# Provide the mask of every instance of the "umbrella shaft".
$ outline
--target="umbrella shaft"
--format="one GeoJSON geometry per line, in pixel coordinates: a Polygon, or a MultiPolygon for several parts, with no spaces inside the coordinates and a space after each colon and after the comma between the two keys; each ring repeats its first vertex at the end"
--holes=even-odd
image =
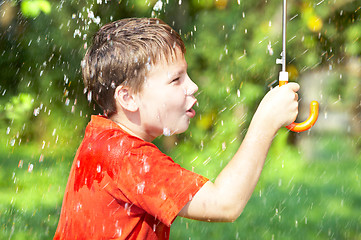
{"type": "Polygon", "coordinates": [[[283,47],[282,56],[282,71],[285,72],[286,70],[286,25],[287,9],[287,5],[286,0],[283,0],[283,8],[282,31],[282,43],[283,47]]]}

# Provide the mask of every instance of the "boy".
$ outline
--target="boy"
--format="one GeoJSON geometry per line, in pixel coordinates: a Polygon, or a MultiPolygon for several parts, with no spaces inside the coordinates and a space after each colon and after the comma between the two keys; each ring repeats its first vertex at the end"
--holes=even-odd
{"type": "Polygon", "coordinates": [[[158,136],[182,133],[188,128],[189,120],[195,116],[195,112],[192,108],[197,101],[194,95],[198,89],[187,74],[187,64],[184,57],[185,47],[179,35],[161,20],[155,19],[124,19],[103,26],[94,37],[92,46],[88,50],[82,62],[83,78],[88,92],[104,111],[104,116],[93,116],[86,129],[85,135],[74,159],[64,197],[60,219],[54,239],[168,239],[171,224],[177,216],[207,221],[234,221],[241,213],[252,193],[259,178],[269,148],[273,138],[279,128],[294,121],[297,115],[297,93],[299,85],[292,83],[273,89],[264,97],[255,114],[242,144],[232,159],[219,175],[213,183],[204,177],[182,168],[169,157],[159,151],[151,142],[158,136]]]}

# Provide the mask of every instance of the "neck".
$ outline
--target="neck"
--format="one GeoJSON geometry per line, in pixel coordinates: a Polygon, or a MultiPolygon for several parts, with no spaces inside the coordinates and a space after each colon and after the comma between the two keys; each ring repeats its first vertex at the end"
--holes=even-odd
{"type": "Polygon", "coordinates": [[[126,132],[131,135],[139,138],[143,140],[149,142],[151,142],[155,139],[151,137],[151,136],[141,129],[140,124],[136,123],[138,122],[131,121],[129,120],[130,118],[126,116],[120,116],[119,114],[115,114],[108,118],[114,122],[126,132]]]}

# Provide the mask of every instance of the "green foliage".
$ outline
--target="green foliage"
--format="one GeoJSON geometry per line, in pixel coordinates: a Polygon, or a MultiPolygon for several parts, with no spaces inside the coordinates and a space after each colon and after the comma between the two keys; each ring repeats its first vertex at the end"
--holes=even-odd
{"type": "Polygon", "coordinates": [[[46,0],[23,0],[21,3],[21,10],[23,15],[27,17],[36,17],[42,12],[46,14],[49,14],[51,11],[51,7],[50,3],[46,0]]]}
{"type": "Polygon", "coordinates": [[[34,99],[32,95],[24,93],[21,93],[17,96],[11,97],[9,101],[4,103],[3,102],[4,106],[0,105],[0,126],[4,129],[6,129],[6,135],[4,134],[3,140],[9,140],[11,145],[15,144],[16,139],[21,139],[29,137],[31,134],[31,129],[27,125],[31,120],[33,111],[34,99]]]}
{"type": "Polygon", "coordinates": [[[34,100],[32,96],[29,94],[21,93],[17,96],[15,96],[11,98],[9,102],[6,103],[4,108],[0,110],[3,111],[3,114],[7,120],[12,121],[19,121],[25,119],[26,122],[28,119],[32,109],[34,100]]]}

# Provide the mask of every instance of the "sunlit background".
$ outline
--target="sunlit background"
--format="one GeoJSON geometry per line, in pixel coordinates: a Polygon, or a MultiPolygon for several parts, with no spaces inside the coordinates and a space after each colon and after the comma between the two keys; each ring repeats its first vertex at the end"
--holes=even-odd
{"type": "MultiPolygon", "coordinates": [[[[257,105],[270,87],[276,85],[280,66],[275,64],[282,50],[282,0],[118,0],[68,1],[36,0],[0,1],[0,239],[51,239],[56,229],[68,175],[73,158],[83,136],[85,127],[91,116],[100,112],[93,102],[89,102],[82,83],[80,62],[94,33],[105,23],[127,17],[159,17],[179,32],[186,44],[189,75],[199,86],[197,114],[188,131],[180,135],[156,139],[155,144],[184,167],[213,179],[232,157],[242,140],[257,105]]],[[[172,224],[171,239],[361,239],[361,14],[361,2],[357,0],[289,0],[287,22],[287,69],[291,80],[301,84],[299,122],[308,117],[310,100],[317,100],[320,104],[320,115],[317,123],[310,131],[295,134],[283,129],[276,136],[259,182],[253,195],[240,218],[233,223],[207,223],[179,218],[172,224]]]]}

